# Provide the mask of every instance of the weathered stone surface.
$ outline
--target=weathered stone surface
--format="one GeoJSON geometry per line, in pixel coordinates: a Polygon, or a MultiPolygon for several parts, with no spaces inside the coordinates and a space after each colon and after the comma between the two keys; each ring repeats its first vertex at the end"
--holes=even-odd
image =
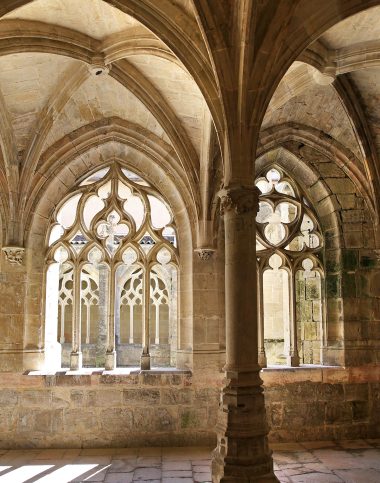
{"type": "Polygon", "coordinates": [[[115,433],[119,433],[121,432],[125,434],[128,430],[132,429],[133,425],[133,411],[129,408],[112,408],[112,407],[101,411],[100,415],[100,425],[103,430],[107,432],[115,433]]]}
{"type": "MultiPolygon", "coordinates": [[[[35,439],[35,444],[45,447],[57,445],[99,447],[103,445],[148,444],[166,441],[172,445],[185,440],[194,444],[206,441],[212,444],[218,406],[220,385],[207,381],[207,385],[192,384],[184,387],[184,381],[190,378],[186,375],[180,375],[181,382],[175,377],[173,386],[169,376],[156,387],[151,387],[152,378],[147,378],[147,384],[130,387],[125,381],[119,379],[106,389],[99,376],[83,376],[90,384],[81,385],[80,389],[61,385],[42,387],[35,391],[26,389],[22,379],[41,376],[25,376],[13,379],[13,386],[5,387],[3,382],[0,393],[3,397],[0,409],[0,424],[8,439],[8,447],[13,444],[20,446],[20,439],[26,434],[35,439]],[[25,406],[24,401],[34,401],[36,391],[41,394],[40,405],[25,406]],[[131,392],[133,397],[124,398],[125,394],[131,392]],[[103,395],[110,390],[109,397],[103,395]]],[[[261,374],[264,380],[267,414],[271,440],[281,441],[325,439],[348,433],[353,424],[360,424],[361,436],[375,435],[380,407],[380,374],[377,367],[365,366],[360,369],[331,368],[266,370],[261,374]],[[340,425],[339,432],[336,425],[340,425]]],[[[118,376],[123,379],[130,376],[118,376]]]]}
{"type": "Polygon", "coordinates": [[[123,391],[123,402],[127,405],[135,404],[144,405],[155,404],[159,402],[160,398],[160,391],[157,389],[127,389],[123,391]]]}
{"type": "MultiPolygon", "coordinates": [[[[0,370],[17,372],[0,378],[0,439],[2,445],[60,446],[214,443],[223,366],[240,377],[252,369],[257,372],[257,337],[260,333],[260,365],[276,351],[275,363],[306,364],[340,364],[342,369],[311,368],[263,374],[271,437],[277,440],[354,437],[366,437],[379,431],[380,285],[379,179],[377,161],[380,152],[378,47],[376,43],[380,13],[373,1],[321,2],[279,2],[274,9],[259,1],[252,11],[242,2],[223,2],[215,9],[200,1],[133,2],[133,9],[124,2],[41,0],[37,2],[2,1],[0,9],[0,137],[1,141],[0,172],[0,370]],[[47,274],[49,232],[62,200],[90,173],[116,160],[142,176],[170,206],[178,237],[178,278],[171,288],[172,301],[178,297],[178,311],[171,306],[171,331],[167,341],[158,345],[159,333],[152,337],[151,362],[191,369],[193,374],[150,373],[125,376],[100,370],[106,361],[111,370],[115,346],[120,367],[139,360],[142,340],[127,346],[125,313],[114,335],[112,311],[107,306],[107,283],[101,283],[100,312],[91,320],[98,332],[98,342],[89,340],[86,324],[94,314],[70,313],[67,319],[74,323],[73,348],[69,323],[61,334],[64,362],[81,357],[100,368],[98,374],[58,373],[46,377],[21,375],[24,370],[56,369],[47,364],[49,349],[56,346],[56,314],[49,313],[49,285],[47,274]],[[271,165],[299,184],[300,200],[314,221],[314,228],[322,234],[319,251],[311,255],[319,270],[320,283],[309,279],[296,282],[298,298],[268,282],[264,296],[271,292],[277,323],[270,316],[266,296],[262,328],[258,332],[255,236],[255,175],[271,165]],[[216,192],[224,185],[221,207],[227,215],[221,220],[216,192]],[[202,260],[194,256],[194,249],[215,254],[202,260]],[[272,326],[275,334],[263,341],[272,326]],[[16,246],[20,255],[10,256],[16,246]]],[[[221,445],[238,458],[240,449],[267,460],[256,465],[271,470],[259,376],[224,393],[226,428],[218,428],[221,445]],[[244,442],[238,433],[250,434],[244,442]]],[[[298,254],[290,254],[275,244],[272,251],[283,251],[283,271],[290,282],[297,271],[298,254]]],[[[296,227],[307,241],[307,228],[284,221],[286,234],[296,227]]],[[[153,470],[148,479],[161,478],[153,470]]]]}
{"type": "MultiPolygon", "coordinates": [[[[177,390],[169,389],[161,389],[161,404],[166,405],[192,404],[193,392],[191,389],[181,389],[177,390]]],[[[205,400],[208,401],[208,398],[205,400]]]]}

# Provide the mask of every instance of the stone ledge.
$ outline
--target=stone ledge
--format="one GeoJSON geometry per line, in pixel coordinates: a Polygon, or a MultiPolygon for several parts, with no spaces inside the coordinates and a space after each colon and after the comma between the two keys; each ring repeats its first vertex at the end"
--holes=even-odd
{"type": "MultiPolygon", "coordinates": [[[[217,379],[207,374],[203,377],[195,377],[190,370],[181,370],[173,368],[154,369],[149,371],[142,371],[137,368],[120,368],[113,371],[106,371],[102,369],[85,369],[78,371],[61,370],[54,373],[39,371],[31,371],[23,373],[6,372],[0,373],[0,387],[23,387],[70,386],[125,385],[148,386],[177,386],[206,385],[217,387],[223,386],[222,377],[217,379]]],[[[380,382],[380,365],[367,365],[356,367],[319,366],[268,368],[263,369],[260,374],[265,387],[280,386],[287,384],[306,382],[327,384],[338,383],[357,383],[380,382]]]]}
{"type": "Polygon", "coordinates": [[[330,384],[333,383],[355,383],[380,382],[380,365],[376,365],[371,364],[357,367],[320,366],[283,367],[279,368],[266,368],[261,371],[261,377],[265,387],[303,382],[320,383],[330,384]]]}
{"type": "Polygon", "coordinates": [[[112,371],[106,371],[102,369],[84,369],[80,371],[75,371],[63,370],[52,373],[41,371],[28,371],[24,373],[14,373],[8,372],[0,373],[0,387],[20,387],[24,388],[33,387],[72,386],[122,385],[151,386],[190,386],[192,377],[191,371],[185,370],[179,370],[174,368],[168,369],[155,369],[148,371],[142,371],[136,368],[131,369],[119,369],[112,371]]]}

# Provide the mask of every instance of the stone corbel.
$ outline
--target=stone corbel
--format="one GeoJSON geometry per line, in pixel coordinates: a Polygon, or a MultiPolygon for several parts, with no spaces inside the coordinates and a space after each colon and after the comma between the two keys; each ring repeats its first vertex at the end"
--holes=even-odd
{"type": "Polygon", "coordinates": [[[8,263],[12,265],[23,265],[24,262],[25,248],[17,246],[4,246],[6,247],[2,247],[2,250],[8,263]]]}
{"type": "Polygon", "coordinates": [[[201,260],[206,261],[210,260],[215,251],[215,249],[211,248],[199,248],[195,249],[195,251],[198,255],[201,260]]]}
{"type": "Polygon", "coordinates": [[[203,220],[198,220],[197,231],[197,237],[196,248],[194,250],[198,255],[201,260],[206,261],[210,260],[213,254],[216,250],[213,239],[214,235],[213,230],[214,228],[212,220],[203,220]]]}

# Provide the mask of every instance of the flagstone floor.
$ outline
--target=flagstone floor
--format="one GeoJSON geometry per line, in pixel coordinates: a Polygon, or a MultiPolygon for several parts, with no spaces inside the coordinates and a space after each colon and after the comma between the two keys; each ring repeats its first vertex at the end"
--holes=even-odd
{"type": "MultiPolygon", "coordinates": [[[[77,482],[130,483],[139,482],[162,483],[205,483],[211,481],[210,466],[210,448],[158,448],[100,449],[0,450],[0,483],[54,483],[77,482]]],[[[275,474],[281,483],[333,483],[337,482],[356,483],[380,483],[380,439],[333,442],[314,442],[291,444],[272,444],[275,474]]]]}

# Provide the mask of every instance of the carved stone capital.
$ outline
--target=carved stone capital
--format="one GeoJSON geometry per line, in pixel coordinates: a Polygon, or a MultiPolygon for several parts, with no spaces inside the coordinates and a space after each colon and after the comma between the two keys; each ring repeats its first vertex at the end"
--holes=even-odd
{"type": "Polygon", "coordinates": [[[24,261],[25,249],[26,248],[15,246],[4,246],[6,247],[2,247],[2,251],[4,252],[7,262],[13,265],[22,265],[24,261]]]}
{"type": "Polygon", "coordinates": [[[220,204],[220,211],[222,216],[228,211],[234,210],[236,214],[242,214],[250,212],[257,213],[259,205],[258,201],[260,192],[257,187],[251,187],[235,186],[237,187],[225,188],[219,192],[220,204]]]}
{"type": "Polygon", "coordinates": [[[215,251],[215,249],[211,248],[198,248],[194,250],[198,255],[201,260],[206,261],[210,260],[212,256],[215,251]]]}

